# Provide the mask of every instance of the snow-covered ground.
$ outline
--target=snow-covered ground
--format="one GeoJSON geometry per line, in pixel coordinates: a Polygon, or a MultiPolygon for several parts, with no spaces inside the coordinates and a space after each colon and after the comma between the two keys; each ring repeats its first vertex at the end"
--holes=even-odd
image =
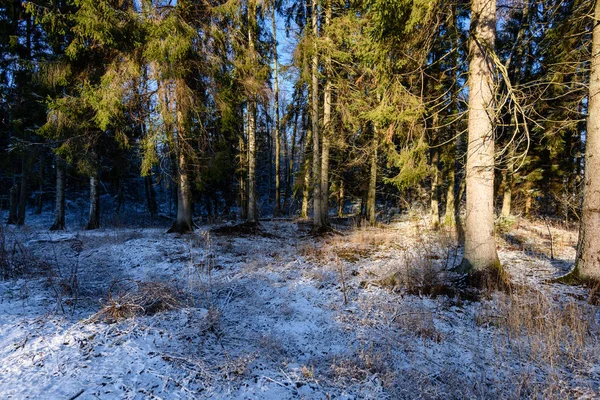
{"type": "Polygon", "coordinates": [[[7,254],[27,258],[32,270],[0,282],[0,398],[46,399],[145,398],[306,399],[405,398],[597,398],[600,394],[600,317],[597,306],[587,304],[588,290],[544,282],[568,269],[574,258],[575,232],[521,220],[499,236],[499,256],[515,282],[520,283],[512,295],[497,293],[475,302],[448,295],[431,296],[421,293],[442,275],[441,270],[460,260],[460,252],[448,234],[430,231],[425,220],[414,218],[376,229],[360,229],[316,240],[299,225],[289,221],[262,222],[258,235],[218,235],[207,225],[190,235],[167,235],[163,227],[103,229],[96,231],[47,232],[48,221],[38,217],[22,228],[3,227],[7,254]]]}

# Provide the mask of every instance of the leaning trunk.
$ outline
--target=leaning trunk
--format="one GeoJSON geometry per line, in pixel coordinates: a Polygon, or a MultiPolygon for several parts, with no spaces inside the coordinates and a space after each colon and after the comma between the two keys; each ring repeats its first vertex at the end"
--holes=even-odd
{"type": "Polygon", "coordinates": [[[465,233],[465,249],[460,271],[469,272],[471,276],[499,272],[501,268],[496,249],[494,229],[494,130],[493,126],[494,112],[493,82],[494,70],[491,54],[494,50],[496,1],[484,0],[472,0],[471,23],[469,82],[468,142],[466,175],[467,195],[465,233]]]}

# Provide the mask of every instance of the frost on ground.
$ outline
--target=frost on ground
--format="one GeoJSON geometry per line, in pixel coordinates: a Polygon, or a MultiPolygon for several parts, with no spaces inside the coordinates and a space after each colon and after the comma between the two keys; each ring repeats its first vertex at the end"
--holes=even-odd
{"type": "Polygon", "coordinates": [[[575,232],[521,220],[498,234],[500,259],[518,284],[511,295],[496,293],[475,301],[441,290],[446,269],[460,260],[460,251],[447,233],[429,231],[424,220],[415,219],[371,229],[360,229],[318,239],[309,236],[299,225],[287,221],[263,222],[257,235],[216,234],[209,226],[185,236],[166,235],[163,228],[129,228],[48,233],[41,223],[19,229],[3,228],[4,255],[23,260],[26,271],[15,270],[0,281],[0,398],[229,398],[234,399],[475,398],[597,398],[600,394],[599,309],[587,303],[588,290],[545,282],[568,269],[574,258],[575,232]]]}

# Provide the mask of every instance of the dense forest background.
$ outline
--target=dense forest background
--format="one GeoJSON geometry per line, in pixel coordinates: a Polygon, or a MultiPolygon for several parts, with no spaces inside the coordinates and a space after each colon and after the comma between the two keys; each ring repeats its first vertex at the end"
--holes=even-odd
{"type": "MultiPolygon", "coordinates": [[[[430,209],[432,226],[444,224],[463,234],[459,224],[468,190],[466,175],[469,142],[475,151],[469,119],[470,102],[469,65],[477,55],[478,45],[489,71],[491,146],[492,210],[504,219],[516,214],[576,222],[580,219],[586,140],[594,2],[582,0],[431,1],[427,0],[299,1],[197,1],[59,0],[26,2],[5,0],[0,8],[0,96],[1,208],[8,211],[8,224],[25,224],[27,210],[56,213],[52,229],[65,229],[65,213],[89,196],[87,229],[94,229],[128,211],[145,209],[145,216],[173,218],[172,232],[192,231],[195,217],[205,220],[240,219],[255,223],[260,217],[312,217],[316,230],[328,229],[330,217],[359,216],[359,223],[375,224],[410,208],[430,209]],[[486,23],[493,33],[486,36],[486,23]]],[[[490,151],[484,136],[483,152],[490,151]]]]}

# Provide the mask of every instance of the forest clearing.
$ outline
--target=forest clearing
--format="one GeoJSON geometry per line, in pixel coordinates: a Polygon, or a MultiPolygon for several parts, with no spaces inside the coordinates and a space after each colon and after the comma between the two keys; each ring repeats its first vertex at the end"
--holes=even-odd
{"type": "Polygon", "coordinates": [[[461,251],[449,234],[427,228],[430,223],[416,213],[392,224],[370,228],[340,228],[343,234],[316,239],[292,221],[261,222],[258,234],[222,234],[222,225],[201,227],[189,236],[164,235],[165,228],[130,228],[48,233],[43,222],[22,230],[4,229],[4,243],[9,250],[18,242],[19,257],[27,257],[28,272],[18,279],[0,282],[0,392],[3,398],[70,398],[82,391],[80,398],[232,398],[236,399],[475,398],[597,398],[600,393],[600,332],[598,306],[589,305],[587,289],[547,282],[570,267],[575,256],[576,232],[558,226],[518,219],[505,231],[498,232],[499,256],[518,288],[508,294],[497,292],[466,300],[460,294],[436,293],[434,286],[441,285],[449,268],[461,258],[461,251]]]}

